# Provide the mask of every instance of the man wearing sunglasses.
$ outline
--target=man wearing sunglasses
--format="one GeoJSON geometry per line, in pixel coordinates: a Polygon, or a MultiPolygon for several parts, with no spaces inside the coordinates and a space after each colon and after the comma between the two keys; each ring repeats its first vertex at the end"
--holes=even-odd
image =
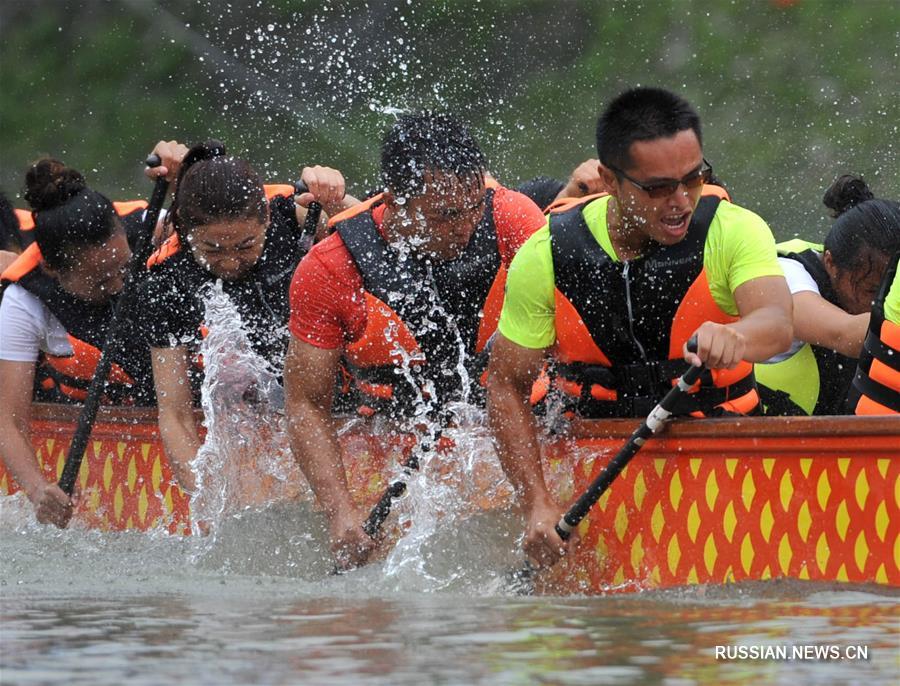
{"type": "Polygon", "coordinates": [[[585,417],[646,416],[689,362],[709,366],[697,388],[686,397],[678,412],[697,416],[756,412],[759,403],[750,363],[765,360],[791,346],[791,297],[779,266],[773,236],[762,218],[730,202],[722,189],[707,185],[713,170],[703,156],[700,123],[696,112],[683,98],[662,89],[637,88],[618,96],[601,115],[597,129],[599,171],[608,193],[576,199],[552,210],[547,224],[523,245],[510,267],[505,301],[491,358],[488,383],[489,413],[504,469],[523,499],[527,516],[525,550],[538,564],[552,564],[566,549],[553,527],[563,512],[545,487],[528,392],[550,348],[555,388],[570,409],[585,417]],[[698,338],[697,354],[685,350],[691,336],[698,338]]]}

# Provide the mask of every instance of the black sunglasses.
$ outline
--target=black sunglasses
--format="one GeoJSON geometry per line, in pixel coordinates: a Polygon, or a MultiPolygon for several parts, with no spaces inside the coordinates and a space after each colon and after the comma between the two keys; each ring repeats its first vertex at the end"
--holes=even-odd
{"type": "Polygon", "coordinates": [[[605,165],[618,176],[624,178],[653,198],[660,198],[668,196],[675,192],[681,184],[688,189],[693,189],[709,182],[712,176],[712,167],[704,158],[700,168],[678,180],[672,180],[656,182],[649,184],[636,180],[621,170],[609,164],[605,165]]]}

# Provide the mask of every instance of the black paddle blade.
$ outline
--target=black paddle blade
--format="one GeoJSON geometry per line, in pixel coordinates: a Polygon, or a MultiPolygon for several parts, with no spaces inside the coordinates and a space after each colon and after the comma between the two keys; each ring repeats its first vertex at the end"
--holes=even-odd
{"type": "Polygon", "coordinates": [[[522,566],[516,569],[511,569],[506,571],[503,576],[504,588],[508,593],[520,596],[529,596],[534,594],[535,590],[535,580],[539,570],[530,560],[526,559],[522,566]]]}

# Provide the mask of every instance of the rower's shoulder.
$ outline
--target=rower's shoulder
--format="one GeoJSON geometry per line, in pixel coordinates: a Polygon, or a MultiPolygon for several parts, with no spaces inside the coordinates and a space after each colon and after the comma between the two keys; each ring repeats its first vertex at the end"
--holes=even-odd
{"type": "Polygon", "coordinates": [[[301,261],[297,270],[311,276],[333,279],[354,283],[360,279],[359,274],[351,255],[339,233],[334,232],[313,246],[308,253],[301,261]]]}
{"type": "Polygon", "coordinates": [[[715,218],[718,222],[728,225],[737,224],[747,224],[757,226],[769,227],[764,219],[755,212],[747,208],[724,199],[719,204],[716,211],[715,218]]]}

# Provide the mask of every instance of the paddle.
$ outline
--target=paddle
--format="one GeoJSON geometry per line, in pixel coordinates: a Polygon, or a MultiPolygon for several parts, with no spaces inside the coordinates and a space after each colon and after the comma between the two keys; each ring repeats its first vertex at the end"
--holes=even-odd
{"type": "MultiPolygon", "coordinates": [[[[157,177],[133,254],[129,262],[122,291],[116,303],[98,363],[85,400],[58,485],[70,497],[73,493],[78,473],[99,407],[101,397],[113,362],[112,355],[118,343],[119,326],[125,312],[129,310],[137,291],[136,287],[153,247],[151,238],[166,196],[169,184],[165,177],[157,177]]],[[[160,166],[162,160],[154,154],[147,158],[146,165],[150,168],[160,166]]]]}
{"type": "MultiPolygon", "coordinates": [[[[308,251],[313,245],[315,235],[321,214],[322,208],[321,204],[314,200],[308,203],[304,224],[301,231],[300,242],[303,247],[308,251]]],[[[295,194],[299,195],[310,192],[307,186],[301,179],[294,183],[295,194]]]]}
{"type": "MultiPolygon", "coordinates": [[[[439,441],[443,430],[439,427],[436,431],[426,433],[414,447],[407,458],[401,465],[402,477],[393,482],[387,487],[371,510],[362,527],[366,534],[373,540],[377,540],[384,522],[391,512],[393,500],[402,496],[407,488],[407,480],[419,467],[419,458],[423,453],[427,453],[434,449],[439,441]]],[[[340,575],[349,570],[336,566],[332,570],[331,575],[340,575]]]]}
{"type": "MultiPolygon", "coordinates": [[[[658,433],[668,422],[680,397],[694,385],[706,368],[690,365],[674,386],[654,408],[616,455],[561,518],[554,528],[562,541],[567,541],[594,504],[601,498],[625,467],[643,446],[647,439],[658,433]]],[[[508,573],[506,577],[510,589],[519,594],[524,595],[532,593],[534,578],[540,569],[527,559],[521,569],[508,573]]],[[[696,352],[697,348],[696,338],[691,338],[687,345],[689,352],[696,352]]]]}
{"type": "Polygon", "coordinates": [[[419,469],[419,456],[434,449],[441,436],[441,428],[423,437],[413,449],[408,457],[401,466],[403,478],[396,480],[387,487],[378,501],[373,507],[363,526],[363,530],[373,539],[377,538],[384,522],[390,513],[392,506],[392,501],[403,495],[407,487],[407,480],[415,470],[419,469]]]}

